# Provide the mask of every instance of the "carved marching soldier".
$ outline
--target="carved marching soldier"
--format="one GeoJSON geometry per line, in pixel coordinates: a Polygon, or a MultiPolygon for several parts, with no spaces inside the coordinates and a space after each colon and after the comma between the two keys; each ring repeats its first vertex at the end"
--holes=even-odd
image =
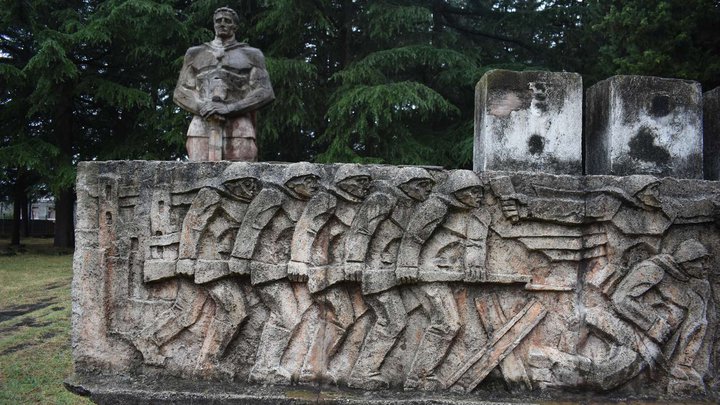
{"type": "Polygon", "coordinates": [[[395,288],[398,284],[395,274],[395,264],[401,239],[418,203],[427,199],[435,183],[433,179],[425,169],[409,167],[400,170],[395,179],[395,186],[384,192],[377,192],[370,195],[362,205],[352,224],[346,244],[346,266],[357,267],[362,274],[362,292],[366,302],[373,310],[376,316],[375,322],[365,338],[359,357],[352,370],[348,384],[353,387],[368,389],[379,389],[388,387],[390,383],[380,375],[380,368],[387,354],[395,344],[398,337],[405,327],[407,314],[399,291],[395,288]]]}
{"type": "Polygon", "coordinates": [[[709,254],[703,245],[694,238],[680,244],[672,255],[661,254],[636,264],[621,281],[612,296],[612,300],[618,312],[643,330],[646,335],[659,345],[664,345],[663,354],[670,363],[670,374],[671,378],[668,389],[672,391],[697,390],[704,391],[704,383],[702,377],[694,368],[695,358],[702,345],[707,326],[707,302],[710,292],[706,262],[709,254]]]}
{"type": "Polygon", "coordinates": [[[231,271],[242,274],[250,273],[252,285],[259,291],[262,301],[270,310],[270,315],[262,332],[254,366],[250,374],[250,379],[257,382],[290,383],[292,373],[281,366],[281,358],[295,330],[300,322],[302,314],[311,300],[306,285],[295,286],[300,288],[294,289],[287,277],[287,267],[294,228],[304,209],[307,201],[319,190],[320,171],[313,165],[305,162],[288,165],[283,174],[283,185],[279,187],[266,187],[254,200],[249,207],[239,230],[232,255],[231,264],[231,271]],[[306,307],[302,309],[302,303],[306,303],[306,307]],[[303,293],[303,297],[295,296],[303,293]]]}
{"type": "Polygon", "coordinates": [[[261,51],[236,40],[235,35],[239,21],[238,15],[231,8],[223,7],[216,10],[214,14],[215,40],[188,49],[174,94],[175,103],[194,115],[188,130],[186,147],[191,161],[213,161],[224,160],[257,161],[257,154],[255,122],[255,111],[274,100],[274,95],[266,69],[264,56],[261,51]]]}
{"type": "Polygon", "coordinates": [[[262,188],[250,164],[236,163],[229,166],[222,174],[222,187],[208,187],[201,189],[193,201],[183,222],[179,248],[179,257],[176,273],[192,277],[196,285],[185,282],[181,283],[175,302],[170,310],[160,315],[158,324],[142,334],[156,349],[169,341],[183,330],[196,322],[209,295],[215,305],[214,317],[208,328],[198,361],[198,369],[207,368],[217,363],[247,315],[245,308],[245,298],[239,284],[234,280],[228,278],[230,271],[228,261],[235,237],[248,204],[262,188]]]}
{"type": "Polygon", "coordinates": [[[349,164],[340,166],[335,175],[333,185],[328,192],[320,193],[311,200],[296,226],[288,271],[291,280],[308,282],[309,291],[313,294],[313,299],[324,311],[324,317],[312,342],[301,372],[300,380],[309,381],[320,379],[336,381],[335,376],[330,376],[327,372],[328,361],[337,351],[345,336],[348,329],[356,319],[350,295],[343,281],[358,281],[361,275],[355,267],[346,268],[344,261],[346,236],[360,204],[369,192],[371,177],[368,171],[358,165],[349,164]]]}
{"type": "Polygon", "coordinates": [[[400,244],[396,274],[401,283],[420,283],[414,290],[431,320],[416,352],[405,383],[405,389],[435,390],[445,388],[445,383],[435,375],[436,369],[447,353],[460,327],[460,319],[454,295],[447,282],[460,281],[476,282],[485,279],[485,260],[487,231],[490,220],[487,211],[477,209],[482,205],[483,191],[482,184],[474,172],[467,170],[457,170],[452,172],[441,188],[442,194],[434,194],[419,206],[408,226],[400,244]]]}

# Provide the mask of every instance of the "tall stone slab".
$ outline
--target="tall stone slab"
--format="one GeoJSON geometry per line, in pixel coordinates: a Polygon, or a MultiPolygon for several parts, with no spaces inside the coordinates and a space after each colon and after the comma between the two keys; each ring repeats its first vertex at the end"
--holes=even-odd
{"type": "Polygon", "coordinates": [[[704,151],[703,158],[705,179],[710,180],[720,180],[720,86],[703,94],[703,145],[704,151]]]}
{"type": "Polygon", "coordinates": [[[512,170],[542,172],[557,174],[582,174],[582,79],[579,74],[535,71],[518,72],[503,70],[493,70],[486,73],[477,84],[475,99],[475,123],[473,165],[475,171],[494,170],[512,170]]]}
{"type": "Polygon", "coordinates": [[[703,179],[702,93],[699,82],[644,76],[614,76],[598,83],[588,89],[586,94],[584,135],[585,139],[585,174],[602,174],[621,175],[646,174],[667,177],[703,179]]]}
{"type": "Polygon", "coordinates": [[[568,400],[580,390],[605,399],[643,396],[717,401],[720,359],[719,322],[720,260],[720,182],[639,176],[562,176],[539,173],[425,169],[420,167],[209,162],[86,162],[78,165],[78,220],[73,285],[73,350],[75,377],[66,384],[99,403],[261,403],[274,404],[325,403],[350,404],[483,403],[488,399],[568,400]]]}

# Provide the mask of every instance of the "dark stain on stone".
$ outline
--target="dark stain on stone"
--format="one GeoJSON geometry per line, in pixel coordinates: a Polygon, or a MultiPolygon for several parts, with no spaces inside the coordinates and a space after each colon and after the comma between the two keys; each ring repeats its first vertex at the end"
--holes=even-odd
{"type": "Polygon", "coordinates": [[[530,154],[534,155],[538,155],[543,153],[545,144],[545,139],[541,136],[537,134],[534,134],[529,137],[528,146],[530,154]]]}
{"type": "Polygon", "coordinates": [[[669,114],[672,110],[671,99],[668,95],[655,95],[651,101],[650,112],[652,116],[659,117],[663,117],[669,114]]]}
{"type": "Polygon", "coordinates": [[[650,129],[646,127],[642,127],[634,137],[629,141],[628,145],[630,149],[629,155],[633,158],[647,162],[652,162],[661,165],[669,163],[671,157],[669,152],[664,148],[655,144],[656,134],[650,129]]]}

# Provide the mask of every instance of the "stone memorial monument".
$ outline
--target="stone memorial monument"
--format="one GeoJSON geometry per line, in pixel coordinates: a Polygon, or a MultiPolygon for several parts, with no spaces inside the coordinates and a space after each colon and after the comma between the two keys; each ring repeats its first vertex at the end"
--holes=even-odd
{"type": "Polygon", "coordinates": [[[718,87],[703,94],[703,125],[704,171],[705,179],[712,180],[720,180],[720,87],[718,87]]]}
{"type": "MultiPolygon", "coordinates": [[[[75,375],[65,384],[98,403],[443,404],[513,401],[655,398],[713,403],[720,400],[720,182],[643,175],[644,166],[629,166],[627,175],[562,175],[525,171],[476,171],[382,165],[224,162],[163,162],[145,161],[83,162],[78,165],[76,245],[73,286],[73,351],[75,375]]],[[[668,147],[669,163],[702,153],[697,149],[679,157],[668,147]]],[[[628,105],[615,93],[604,104],[628,105]]],[[[232,15],[220,8],[216,18],[232,15]]],[[[681,116],[663,121],[672,126],[681,116]]],[[[663,97],[649,106],[662,107],[663,97]]]]}
{"type": "Polygon", "coordinates": [[[584,130],[585,142],[585,173],[621,175],[637,174],[703,179],[702,149],[703,141],[703,119],[702,94],[699,82],[644,76],[615,76],[595,84],[587,90],[585,110],[586,117],[584,130]]]}
{"type": "Polygon", "coordinates": [[[476,86],[475,105],[475,137],[473,157],[473,167],[475,171],[494,170],[516,170],[539,171],[556,174],[582,174],[581,142],[582,124],[582,77],[576,73],[529,71],[517,72],[505,70],[491,70],[483,76],[476,86]]]}
{"type": "Polygon", "coordinates": [[[235,35],[239,21],[237,13],[229,8],[223,7],[216,10],[213,17],[215,36],[213,41],[188,49],[174,94],[175,103],[194,115],[188,130],[186,145],[189,159],[193,161],[257,161],[256,130],[255,111],[273,101],[274,96],[262,52],[236,40],[235,35]]]}

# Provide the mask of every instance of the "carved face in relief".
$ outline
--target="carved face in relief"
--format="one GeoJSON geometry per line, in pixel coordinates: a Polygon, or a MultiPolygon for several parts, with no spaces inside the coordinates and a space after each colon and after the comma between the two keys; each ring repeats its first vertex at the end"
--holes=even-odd
{"type": "Polygon", "coordinates": [[[354,197],[359,198],[364,198],[369,192],[371,180],[370,176],[354,176],[341,180],[337,185],[340,189],[354,197]]]}
{"type": "Polygon", "coordinates": [[[636,194],[637,197],[642,203],[652,207],[661,207],[661,203],[659,199],[658,183],[654,183],[644,188],[636,194]]]}
{"type": "Polygon", "coordinates": [[[319,181],[319,177],[315,175],[310,174],[304,176],[296,177],[286,182],[286,186],[302,198],[306,199],[310,198],[318,192],[320,188],[319,181]]]}
{"type": "Polygon", "coordinates": [[[469,207],[476,208],[482,206],[482,201],[484,194],[482,186],[473,186],[459,190],[454,193],[455,198],[462,203],[469,207]]]}
{"type": "Polygon", "coordinates": [[[216,37],[223,39],[230,38],[235,35],[237,28],[237,24],[233,15],[228,11],[217,11],[214,16],[214,28],[216,37]]]}
{"type": "Polygon", "coordinates": [[[261,185],[260,181],[254,178],[241,178],[239,179],[231,180],[224,183],[225,188],[232,194],[242,199],[249,200],[253,199],[257,195],[261,189],[261,185]]]}
{"type": "Polygon", "coordinates": [[[706,279],[708,276],[708,257],[704,256],[696,259],[684,262],[679,264],[686,273],[690,276],[695,278],[706,279]]]}
{"type": "Polygon", "coordinates": [[[433,188],[435,183],[430,179],[422,178],[417,179],[413,179],[407,182],[400,185],[399,188],[407,195],[413,199],[417,201],[425,201],[429,196],[433,188]]]}

